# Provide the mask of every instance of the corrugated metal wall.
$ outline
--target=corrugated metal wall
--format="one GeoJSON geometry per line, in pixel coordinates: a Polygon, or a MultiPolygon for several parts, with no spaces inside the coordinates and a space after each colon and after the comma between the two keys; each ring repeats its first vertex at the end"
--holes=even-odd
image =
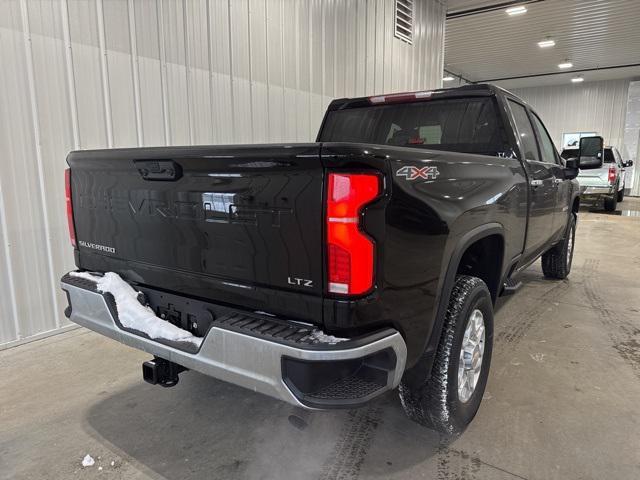
{"type": "Polygon", "coordinates": [[[66,153],[71,149],[146,145],[313,141],[327,103],[336,97],[439,87],[441,82],[445,7],[439,0],[417,0],[413,46],[393,38],[394,0],[0,0],[0,151],[2,166],[0,181],[0,347],[68,325],[62,313],[65,301],[58,287],[58,278],[73,265],[64,211],[63,173],[66,153]]]}
{"type": "Polygon", "coordinates": [[[627,102],[624,141],[625,151],[629,156],[624,159],[631,159],[634,161],[631,194],[636,196],[640,196],[640,166],[639,162],[640,158],[640,81],[632,81],[629,85],[627,102]]]}
{"type": "MultiPolygon", "coordinates": [[[[540,114],[559,150],[562,146],[562,133],[595,131],[603,137],[606,144],[616,146],[623,157],[637,162],[635,151],[629,152],[624,140],[625,136],[625,123],[630,79],[593,82],[585,82],[577,85],[571,84],[566,85],[513,89],[512,91],[530,104],[540,114]]],[[[629,176],[630,181],[625,187],[632,188],[632,180],[629,176]]],[[[638,195],[640,192],[633,190],[632,195],[638,195]]],[[[636,172],[630,172],[631,176],[636,172]]]]}
{"type": "Polygon", "coordinates": [[[612,80],[597,82],[587,82],[577,85],[572,84],[564,85],[516,89],[511,90],[517,95],[524,99],[539,113],[559,149],[562,145],[562,133],[593,131],[597,132],[604,137],[606,143],[616,146],[622,152],[625,124],[625,117],[629,80],[612,80]]]}

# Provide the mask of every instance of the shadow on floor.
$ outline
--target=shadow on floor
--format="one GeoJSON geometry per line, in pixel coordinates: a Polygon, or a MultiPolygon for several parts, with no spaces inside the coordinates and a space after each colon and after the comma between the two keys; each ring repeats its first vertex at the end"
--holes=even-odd
{"type": "Polygon", "coordinates": [[[383,478],[425,461],[438,452],[443,444],[437,434],[408,420],[405,416],[396,393],[392,392],[363,408],[349,411],[309,412],[194,372],[181,375],[179,386],[171,389],[161,389],[141,382],[125,390],[106,395],[88,411],[86,422],[88,432],[102,442],[106,441],[124,457],[131,459],[165,478],[171,479],[292,478],[356,478],[366,460],[368,467],[383,478]]]}

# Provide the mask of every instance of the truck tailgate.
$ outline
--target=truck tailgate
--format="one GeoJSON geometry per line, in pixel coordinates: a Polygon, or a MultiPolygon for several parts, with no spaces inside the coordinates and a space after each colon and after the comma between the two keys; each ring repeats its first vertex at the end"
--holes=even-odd
{"type": "Polygon", "coordinates": [[[298,144],[294,145],[272,145],[146,148],[71,152],[67,160],[70,166],[73,209],[78,248],[76,260],[79,268],[100,271],[115,271],[129,281],[209,300],[243,305],[250,309],[285,315],[295,314],[298,319],[319,323],[322,319],[323,251],[322,247],[323,203],[323,175],[319,144],[298,144]]]}
{"type": "Polygon", "coordinates": [[[609,186],[609,181],[608,176],[609,172],[609,168],[608,164],[604,164],[605,166],[601,168],[595,169],[584,169],[580,170],[579,175],[577,179],[581,187],[586,187],[597,186],[595,187],[609,186]]]}

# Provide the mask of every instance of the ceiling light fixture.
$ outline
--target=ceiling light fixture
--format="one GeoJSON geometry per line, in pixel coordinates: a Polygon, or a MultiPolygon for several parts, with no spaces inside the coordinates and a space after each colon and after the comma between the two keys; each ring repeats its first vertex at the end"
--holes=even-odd
{"type": "Polygon", "coordinates": [[[552,47],[556,45],[555,41],[552,39],[546,39],[537,43],[540,48],[545,48],[552,47]]]}
{"type": "Polygon", "coordinates": [[[580,76],[570,79],[574,83],[579,83],[584,81],[584,78],[580,76]]]}
{"type": "Polygon", "coordinates": [[[455,80],[456,79],[452,76],[448,75],[448,76],[443,77],[442,81],[447,82],[455,80]]]}
{"type": "Polygon", "coordinates": [[[523,14],[527,12],[527,10],[525,6],[519,5],[521,6],[516,6],[508,8],[505,11],[508,15],[513,16],[523,14]]]}
{"type": "Polygon", "coordinates": [[[567,60],[565,62],[558,64],[558,68],[563,69],[568,69],[573,67],[573,64],[567,60]]]}

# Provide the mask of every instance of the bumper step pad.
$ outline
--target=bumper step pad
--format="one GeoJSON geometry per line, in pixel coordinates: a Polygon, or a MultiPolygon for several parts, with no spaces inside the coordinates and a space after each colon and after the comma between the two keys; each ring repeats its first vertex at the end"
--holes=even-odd
{"type": "MultiPolygon", "coordinates": [[[[318,329],[314,326],[293,321],[288,321],[263,315],[239,311],[204,302],[189,300],[193,304],[201,303],[202,308],[216,313],[210,325],[288,345],[326,348],[330,349],[335,346],[342,348],[350,343],[344,342],[329,343],[321,342],[313,335],[318,329]]],[[[117,308],[112,295],[108,293],[104,294],[97,291],[95,283],[87,279],[67,274],[61,279],[63,283],[81,288],[102,295],[107,303],[116,321],[118,321],[117,308]]],[[[198,350],[186,342],[168,342],[166,343],[193,353],[198,350]]],[[[151,289],[135,287],[150,297],[151,289]]],[[[148,338],[145,334],[119,326],[125,330],[148,338]]],[[[155,340],[164,343],[162,339],[155,340]]]]}
{"type": "Polygon", "coordinates": [[[342,379],[330,385],[310,394],[308,397],[319,400],[339,400],[348,399],[353,400],[368,397],[384,387],[377,383],[361,378],[355,374],[342,379]]]}
{"type": "Polygon", "coordinates": [[[258,318],[239,313],[233,313],[226,316],[220,317],[213,321],[214,325],[249,334],[300,345],[309,345],[318,344],[313,339],[312,334],[315,329],[311,327],[299,325],[276,319],[266,318],[258,318]]]}

